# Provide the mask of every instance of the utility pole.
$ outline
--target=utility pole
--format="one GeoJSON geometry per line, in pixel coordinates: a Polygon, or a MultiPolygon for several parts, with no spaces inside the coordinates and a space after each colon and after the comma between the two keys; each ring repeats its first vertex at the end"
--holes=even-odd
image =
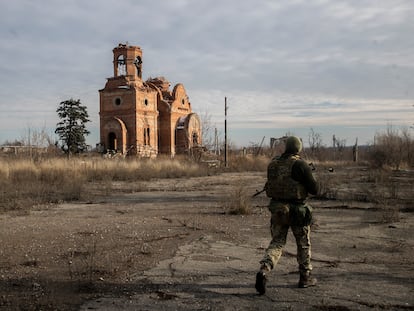
{"type": "Polygon", "coordinates": [[[29,151],[30,159],[32,159],[32,154],[31,139],[31,132],[29,127],[28,132],[28,139],[29,151]]]}
{"type": "Polygon", "coordinates": [[[215,131],[214,146],[214,151],[215,155],[220,155],[220,152],[218,140],[218,136],[217,127],[215,127],[215,131]]]}
{"type": "Polygon", "coordinates": [[[225,97],[225,121],[224,125],[225,137],[224,156],[225,166],[227,169],[228,165],[228,150],[227,133],[227,97],[225,97]]]}

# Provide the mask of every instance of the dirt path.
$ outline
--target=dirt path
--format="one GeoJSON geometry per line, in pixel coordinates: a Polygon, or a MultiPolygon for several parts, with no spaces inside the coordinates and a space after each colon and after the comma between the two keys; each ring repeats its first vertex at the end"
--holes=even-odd
{"type": "Polygon", "coordinates": [[[83,305],[82,310],[96,309],[101,310],[268,310],[402,310],[413,309],[413,290],[414,286],[412,258],[413,240],[407,234],[407,230],[412,230],[412,215],[406,215],[396,228],[385,225],[372,224],[363,220],[368,214],[364,211],[329,210],[317,212],[321,223],[313,235],[314,247],[314,270],[319,282],[317,287],[306,289],[296,289],[298,278],[296,270],[295,250],[294,239],[290,236],[286,251],[277,268],[270,276],[266,295],[258,296],[254,289],[254,278],[264,247],[269,239],[263,235],[263,230],[245,229],[246,239],[238,243],[225,241],[204,234],[195,241],[181,246],[173,258],[163,260],[155,267],[132,277],[131,282],[141,285],[141,290],[132,294],[127,298],[102,297],[83,305]]]}
{"type": "Polygon", "coordinates": [[[286,250],[276,270],[269,277],[267,294],[259,297],[254,290],[254,280],[259,261],[269,241],[269,215],[265,207],[267,199],[262,195],[252,201],[252,215],[232,215],[225,213],[223,207],[234,189],[240,186],[249,194],[263,186],[263,173],[240,173],[200,178],[160,180],[151,182],[147,192],[137,192],[138,184],[114,184],[112,194],[93,198],[88,202],[60,205],[23,214],[0,214],[0,309],[11,310],[254,310],[414,310],[413,290],[414,286],[414,218],[412,212],[400,212],[398,223],[382,223],[383,211],[355,202],[313,201],[317,223],[312,233],[314,274],[320,280],[317,287],[306,289],[296,289],[298,278],[293,237],[290,233],[286,250]]]}

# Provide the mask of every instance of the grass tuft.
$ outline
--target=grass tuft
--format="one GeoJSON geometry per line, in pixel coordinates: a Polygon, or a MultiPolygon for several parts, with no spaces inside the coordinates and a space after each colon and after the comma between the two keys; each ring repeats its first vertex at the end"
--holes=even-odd
{"type": "Polygon", "coordinates": [[[245,186],[243,185],[236,185],[230,192],[226,197],[223,203],[225,209],[228,214],[235,215],[247,215],[252,213],[251,200],[250,196],[249,196],[245,186]]]}

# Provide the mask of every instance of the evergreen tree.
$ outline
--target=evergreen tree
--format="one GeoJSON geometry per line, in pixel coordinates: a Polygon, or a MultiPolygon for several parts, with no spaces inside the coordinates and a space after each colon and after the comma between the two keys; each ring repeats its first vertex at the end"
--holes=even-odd
{"type": "Polygon", "coordinates": [[[55,133],[58,134],[62,143],[62,150],[69,155],[73,153],[78,153],[86,150],[86,143],[85,136],[91,133],[86,128],[85,124],[90,121],[88,115],[86,106],[83,106],[79,100],[70,99],[60,103],[56,111],[61,121],[57,123],[55,133]]]}

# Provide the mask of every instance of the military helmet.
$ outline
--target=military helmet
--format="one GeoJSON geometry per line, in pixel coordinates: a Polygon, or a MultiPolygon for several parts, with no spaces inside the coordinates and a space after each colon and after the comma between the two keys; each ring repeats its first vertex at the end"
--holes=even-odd
{"type": "Polygon", "coordinates": [[[295,136],[291,136],[287,138],[286,143],[285,152],[288,153],[299,153],[302,149],[302,144],[301,139],[295,136]]]}

